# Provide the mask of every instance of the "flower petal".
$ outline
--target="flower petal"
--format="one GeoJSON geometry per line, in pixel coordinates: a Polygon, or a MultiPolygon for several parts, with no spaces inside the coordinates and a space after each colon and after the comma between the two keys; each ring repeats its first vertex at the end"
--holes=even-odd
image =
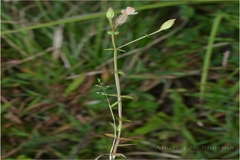
{"type": "Polygon", "coordinates": [[[135,11],[136,10],[132,7],[127,7],[126,10],[126,14],[130,15],[134,13],[135,11]]]}
{"type": "Polygon", "coordinates": [[[122,10],[121,11],[122,14],[126,14],[126,10],[124,9],[122,10]]]}

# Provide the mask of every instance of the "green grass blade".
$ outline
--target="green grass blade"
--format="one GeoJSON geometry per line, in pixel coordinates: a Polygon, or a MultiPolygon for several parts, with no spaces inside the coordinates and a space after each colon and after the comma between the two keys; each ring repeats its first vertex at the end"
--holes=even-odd
{"type": "Polygon", "coordinates": [[[222,16],[220,13],[215,19],[212,27],[210,36],[209,38],[207,50],[204,58],[203,71],[202,71],[200,87],[200,104],[204,103],[203,102],[205,89],[206,83],[208,72],[209,67],[210,65],[210,61],[212,53],[213,45],[216,35],[218,28],[222,18],[222,16]]]}
{"type": "MultiPolygon", "coordinates": [[[[39,28],[48,27],[55,25],[56,25],[73,22],[78,21],[88,20],[98,18],[106,15],[104,14],[106,13],[102,12],[100,13],[95,13],[83,15],[62,19],[56,21],[40,24],[26,27],[14,30],[9,30],[3,31],[2,30],[1,35],[13,33],[35,29],[39,28]]],[[[167,2],[161,3],[163,2],[147,5],[139,7],[136,7],[136,10],[139,11],[149,9],[165,7],[171,6],[175,6],[185,4],[189,4],[189,2],[187,1],[181,1],[177,2],[167,2]]],[[[206,3],[210,3],[217,2],[226,3],[226,1],[212,0],[199,0],[197,1],[192,1],[191,4],[206,3]]],[[[227,3],[235,3],[239,2],[236,0],[234,0],[229,2],[227,3]]],[[[119,14],[120,10],[119,10],[114,11],[119,14]]]]}
{"type": "Polygon", "coordinates": [[[65,91],[63,96],[65,97],[69,95],[69,94],[75,90],[83,83],[86,78],[86,75],[85,74],[81,74],[80,76],[71,83],[65,91]]]}

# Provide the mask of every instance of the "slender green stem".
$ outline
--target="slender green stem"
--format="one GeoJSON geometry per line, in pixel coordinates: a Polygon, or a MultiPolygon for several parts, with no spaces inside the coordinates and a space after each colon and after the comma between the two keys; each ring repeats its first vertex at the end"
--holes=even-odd
{"type": "Polygon", "coordinates": [[[114,52],[114,72],[115,82],[117,93],[118,109],[119,123],[117,129],[118,133],[116,141],[114,145],[114,147],[113,152],[110,152],[110,160],[115,159],[115,156],[112,156],[111,153],[113,153],[113,154],[117,152],[118,145],[120,142],[121,135],[122,123],[122,108],[121,93],[120,82],[118,73],[117,56],[117,49],[115,41],[115,33],[114,35],[115,30],[112,23],[112,20],[109,20],[111,27],[112,31],[111,38],[112,43],[114,52]]]}
{"type": "Polygon", "coordinates": [[[157,33],[161,31],[162,30],[158,30],[154,32],[146,35],[134,40],[119,47],[116,49],[119,49],[131,44],[140,40],[144,38],[148,37],[157,33]]]}
{"type": "Polygon", "coordinates": [[[111,104],[110,103],[109,99],[104,87],[103,87],[101,82],[99,78],[99,82],[103,91],[109,106],[109,108],[113,121],[113,123],[114,127],[113,125],[114,129],[114,137],[115,137],[113,141],[112,146],[110,150],[110,160],[112,156],[111,153],[113,152],[114,146],[116,142],[117,133],[116,122],[112,108],[111,104]]]}
{"type": "Polygon", "coordinates": [[[114,138],[110,152],[110,158],[111,156],[110,160],[112,157],[111,153],[113,152],[116,141],[117,133],[116,123],[115,119],[111,106],[109,106],[111,114],[113,120],[114,128],[114,138]]]}
{"type": "Polygon", "coordinates": [[[117,151],[118,146],[120,142],[121,137],[122,123],[122,108],[121,93],[120,82],[118,73],[117,58],[117,50],[118,50],[123,47],[138,41],[144,38],[148,37],[157,33],[161,31],[160,29],[147,35],[141,37],[128,43],[117,48],[116,46],[115,39],[115,29],[112,24],[112,21],[110,20],[109,19],[112,31],[111,38],[112,43],[114,52],[114,74],[116,87],[118,100],[118,108],[119,124],[117,128],[117,132],[118,132],[117,138],[115,143],[113,152],[111,152],[110,153],[110,160],[115,159],[115,156],[111,156],[111,153],[114,155],[117,151]]]}
{"type": "MultiPolygon", "coordinates": [[[[109,12],[107,14],[108,19],[110,23],[112,31],[107,33],[111,34],[111,39],[114,52],[114,59],[113,57],[114,63],[114,72],[115,82],[117,93],[118,111],[118,116],[119,123],[117,129],[118,134],[116,139],[116,136],[115,135],[116,140],[115,142],[113,152],[111,148],[109,160],[114,160],[117,150],[119,144],[121,139],[122,121],[122,103],[121,98],[122,100],[121,92],[119,76],[118,70],[117,59],[117,51],[121,48],[128,45],[138,41],[144,38],[148,37],[161,31],[165,29],[166,29],[170,28],[171,26],[168,27],[168,26],[165,25],[165,28],[162,28],[162,27],[156,31],[149,34],[141,37],[128,43],[117,48],[116,46],[115,39],[115,33],[116,35],[115,28],[118,26],[113,27],[112,19],[111,14],[111,10],[109,10],[109,12]]],[[[174,23],[174,20],[170,20],[172,21],[172,23],[171,25],[174,23]]]]}
{"type": "MultiPolygon", "coordinates": [[[[118,102],[119,100],[118,107],[118,112],[119,120],[118,133],[117,140],[115,144],[113,153],[116,153],[118,145],[120,141],[121,136],[122,122],[122,110],[121,93],[120,82],[118,73],[117,58],[117,50],[115,42],[115,38],[114,34],[112,34],[111,39],[112,39],[112,43],[114,50],[114,70],[115,74],[114,72],[115,81],[117,92],[118,102]]],[[[114,30],[113,31],[114,33],[114,30]]]]}
{"type": "Polygon", "coordinates": [[[208,73],[208,69],[210,64],[210,62],[212,51],[213,45],[217,31],[219,25],[222,18],[222,15],[220,14],[215,18],[212,28],[211,33],[209,38],[207,50],[204,58],[204,62],[202,72],[200,88],[200,103],[201,105],[200,111],[202,110],[201,107],[202,108],[204,97],[205,87],[208,73]]]}

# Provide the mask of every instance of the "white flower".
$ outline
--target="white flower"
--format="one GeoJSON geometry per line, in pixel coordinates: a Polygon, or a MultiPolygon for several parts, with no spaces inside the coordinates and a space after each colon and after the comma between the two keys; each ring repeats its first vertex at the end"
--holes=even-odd
{"type": "Polygon", "coordinates": [[[123,14],[130,15],[134,15],[139,13],[134,11],[136,10],[132,7],[128,7],[125,9],[121,10],[121,13],[123,14]]]}
{"type": "Polygon", "coordinates": [[[135,12],[135,9],[132,7],[128,7],[125,9],[121,10],[122,15],[121,13],[120,17],[119,15],[115,22],[116,26],[115,24],[115,29],[118,25],[119,26],[127,22],[129,14],[130,15],[134,15],[138,13],[139,12],[135,12]]]}

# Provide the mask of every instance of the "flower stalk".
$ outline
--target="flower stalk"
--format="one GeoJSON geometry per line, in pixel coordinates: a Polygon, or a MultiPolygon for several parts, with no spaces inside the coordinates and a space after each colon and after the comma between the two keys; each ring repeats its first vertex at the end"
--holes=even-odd
{"type": "Polygon", "coordinates": [[[109,32],[107,32],[111,34],[111,40],[113,48],[114,54],[114,71],[115,83],[117,92],[118,110],[118,118],[119,122],[118,127],[114,126],[114,130],[117,130],[118,133],[114,135],[114,143],[111,150],[110,151],[110,160],[115,159],[114,153],[115,154],[116,154],[118,145],[120,142],[121,137],[122,123],[122,103],[121,94],[120,81],[118,73],[117,55],[117,49],[115,41],[115,28],[117,28],[113,26],[112,19],[114,16],[114,12],[110,7],[106,15],[110,23],[111,29],[111,31],[109,32]]]}
{"type": "Polygon", "coordinates": [[[112,46],[113,48],[107,50],[113,50],[113,59],[115,84],[117,93],[117,101],[113,104],[111,105],[108,99],[107,95],[110,95],[105,92],[105,89],[103,89],[105,95],[108,102],[113,121],[112,126],[113,124],[114,131],[114,135],[112,134],[104,134],[114,138],[112,146],[110,150],[109,156],[109,160],[114,160],[116,156],[117,157],[121,156],[126,157],[122,154],[117,152],[118,147],[121,139],[121,134],[123,121],[122,116],[122,97],[128,97],[126,96],[121,96],[121,91],[119,74],[124,74],[124,73],[118,70],[118,66],[117,59],[118,51],[124,51],[119,48],[122,48],[137,41],[155,34],[163,30],[170,28],[174,23],[175,19],[172,19],[167,21],[156,31],[141,37],[137,39],[123,45],[119,47],[116,47],[115,37],[118,33],[118,31],[116,31],[117,27],[120,26],[128,21],[129,17],[127,16],[137,14],[137,12],[135,12],[135,9],[131,7],[127,7],[127,8],[122,10],[121,12],[122,14],[117,17],[114,25],[113,22],[114,12],[112,8],[109,8],[106,14],[106,16],[109,21],[111,27],[111,31],[107,31],[108,34],[111,35],[111,40],[112,46]],[[118,107],[118,127],[117,125],[113,113],[112,106],[113,108],[116,104],[118,107]]]}

